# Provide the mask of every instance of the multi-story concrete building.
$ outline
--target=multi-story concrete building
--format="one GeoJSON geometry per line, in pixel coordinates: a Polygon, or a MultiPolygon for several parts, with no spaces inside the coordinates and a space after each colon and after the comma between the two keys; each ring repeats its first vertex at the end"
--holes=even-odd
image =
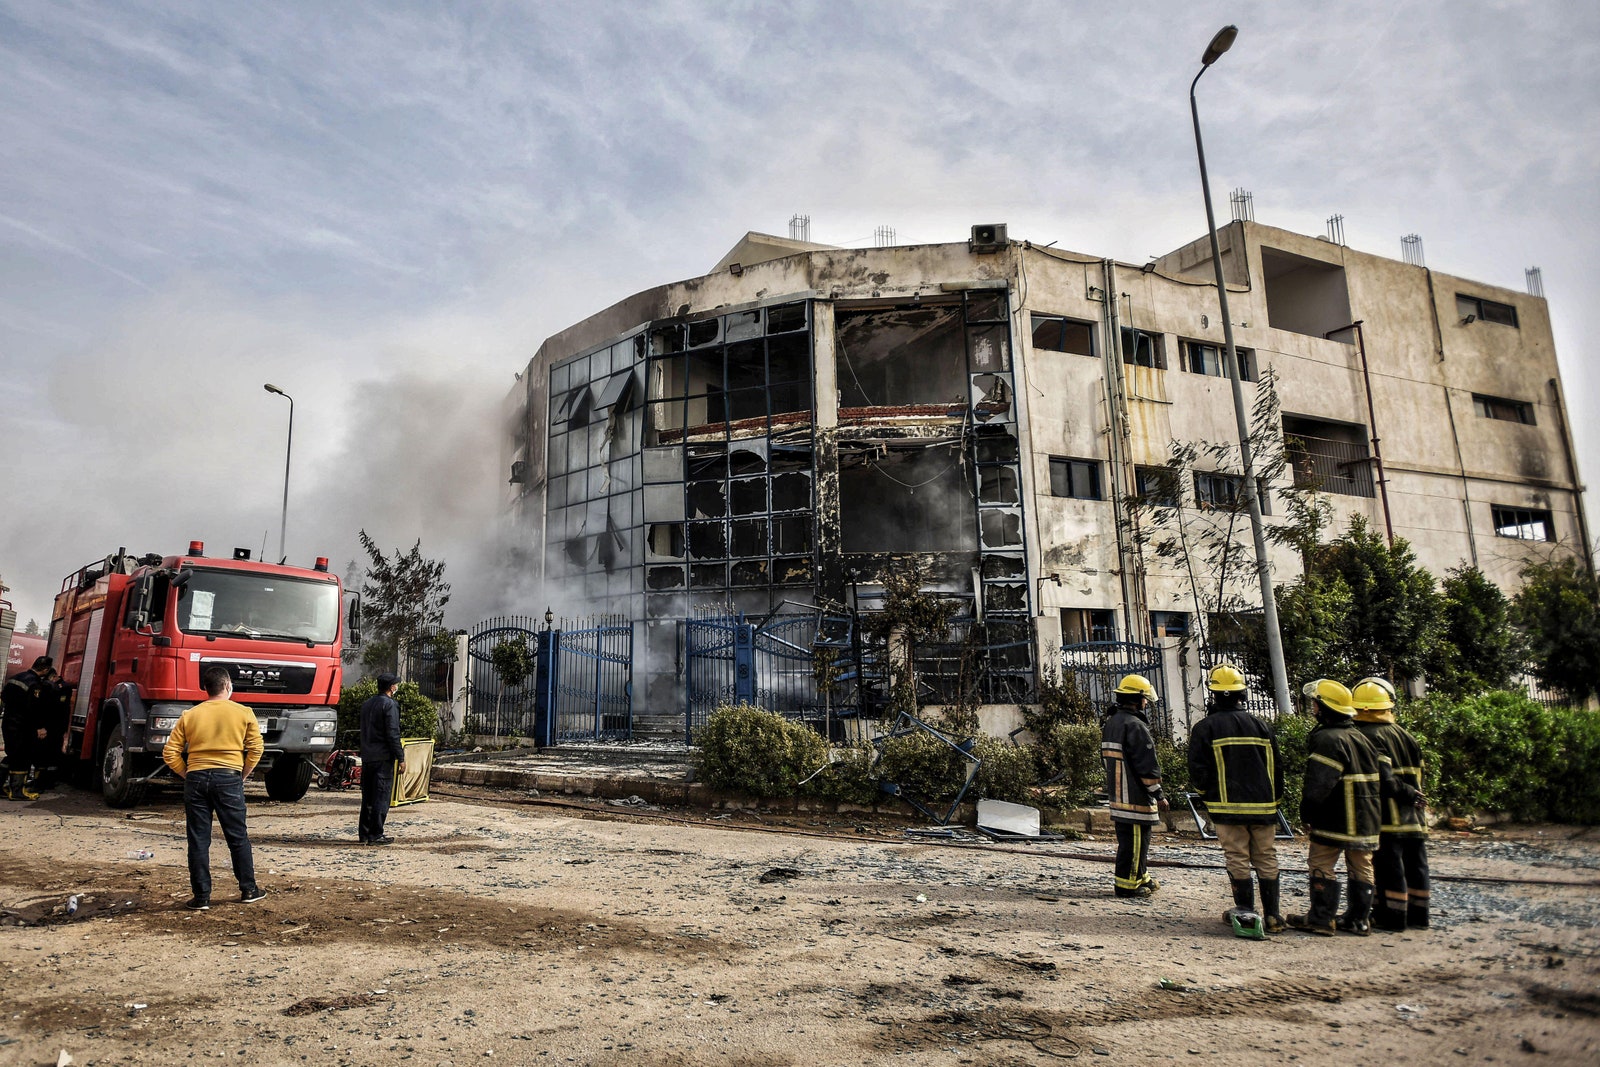
{"type": "MultiPolygon", "coordinates": [[[[510,509],[555,602],[570,613],[616,612],[638,621],[652,650],[667,649],[673,624],[707,604],[763,615],[784,604],[869,604],[888,559],[914,553],[933,563],[932,584],[968,601],[989,649],[984,699],[999,705],[1026,700],[1037,670],[1064,645],[1112,638],[1164,644],[1186,690],[1195,682],[1193,647],[1216,612],[1260,607],[1246,520],[1237,505],[1237,438],[1209,249],[1205,238],[1141,267],[1008,239],[1003,226],[977,226],[966,243],[842,250],[750,232],[708,275],[640,292],[546,340],[509,400],[510,509]]],[[[1336,528],[1360,514],[1378,531],[1406,539],[1435,574],[1466,561],[1512,589],[1524,563],[1553,551],[1585,552],[1589,539],[1545,300],[1251,222],[1233,222],[1219,233],[1246,390],[1264,436],[1286,460],[1261,493],[1269,523],[1285,522],[1286,492],[1312,488],[1333,505],[1336,528]]],[[[1298,557],[1281,547],[1271,561],[1280,582],[1298,573],[1298,557]]]]}

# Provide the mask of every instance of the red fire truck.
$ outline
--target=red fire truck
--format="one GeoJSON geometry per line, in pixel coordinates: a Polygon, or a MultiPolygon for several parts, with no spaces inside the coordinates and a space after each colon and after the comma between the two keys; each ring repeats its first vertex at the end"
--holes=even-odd
{"type": "Polygon", "coordinates": [[[161,749],[183,710],[207,698],[199,679],[203,668],[224,665],[233,678],[234,700],[254,708],[267,749],[261,765],[269,797],[294,802],[305,794],[314,772],[310,757],[333,751],[342,676],[341,647],[359,645],[359,599],[345,593],[323,557],[310,569],[252,561],[248,549],[235,549],[232,559],[205,557],[203,543],[196,541],[181,556],[131,556],[123,549],[66,577],[54,606],[48,647],[62,677],[73,689],[69,749],[78,753],[87,779],[97,779],[107,803],[118,808],[137,804],[150,786],[178,782],[161,760],[161,749]]]}

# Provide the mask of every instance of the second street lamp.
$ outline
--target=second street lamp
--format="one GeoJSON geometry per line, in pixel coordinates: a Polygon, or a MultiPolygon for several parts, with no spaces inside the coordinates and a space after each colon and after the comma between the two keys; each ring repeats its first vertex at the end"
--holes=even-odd
{"type": "Polygon", "coordinates": [[[280,530],[280,562],[286,560],[286,549],[285,544],[290,465],[292,455],[293,397],[274,385],[269,383],[263,386],[267,392],[284,397],[289,401],[289,416],[286,448],[282,516],[280,530]]]}
{"type": "Polygon", "coordinates": [[[1191,84],[1190,100],[1212,259],[1224,332],[1226,372],[1230,381],[1240,447],[1244,494],[1252,531],[1263,610],[1263,619],[1276,703],[1280,715],[1288,715],[1292,710],[1257,484],[1246,408],[1242,387],[1205,161],[1195,91],[1199,79],[1212,64],[1231,47],[1237,35],[1237,27],[1229,24],[1215,35],[1202,57],[1202,67],[1191,84]]]}

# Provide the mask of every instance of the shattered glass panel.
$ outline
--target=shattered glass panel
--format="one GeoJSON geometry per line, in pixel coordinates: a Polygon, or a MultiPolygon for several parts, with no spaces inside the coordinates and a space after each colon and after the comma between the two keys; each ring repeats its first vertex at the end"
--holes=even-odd
{"type": "Polygon", "coordinates": [[[973,416],[980,422],[987,422],[993,419],[1008,420],[1012,407],[1012,391],[1009,377],[997,374],[981,374],[973,377],[971,391],[973,416]]]}
{"type": "Polygon", "coordinates": [[[649,528],[648,547],[650,559],[683,559],[685,554],[685,541],[683,523],[654,523],[649,528]]]}
{"type": "Polygon", "coordinates": [[[770,582],[769,569],[769,561],[765,559],[751,559],[733,563],[730,569],[731,584],[736,587],[749,587],[766,585],[770,582]]]}
{"type": "Polygon", "coordinates": [[[775,512],[807,510],[812,506],[811,485],[811,476],[809,472],[797,471],[776,475],[772,480],[772,510],[775,512]]]}
{"type": "Polygon", "coordinates": [[[986,611],[995,612],[1013,611],[1020,612],[1027,610],[1027,593],[1025,584],[1002,584],[996,583],[984,585],[986,611]]]}
{"type": "Polygon", "coordinates": [[[721,338],[721,321],[718,317],[687,323],[687,346],[691,349],[715,343],[721,338]]]}
{"type": "Polygon", "coordinates": [[[773,520],[773,550],[777,553],[787,554],[808,553],[812,550],[812,524],[810,515],[797,515],[778,518],[773,520]]]}
{"type": "Polygon", "coordinates": [[[722,588],[727,586],[727,573],[725,564],[717,563],[715,564],[696,564],[690,566],[690,582],[691,588],[722,588]]]}
{"type": "Polygon", "coordinates": [[[727,556],[727,540],[724,524],[720,522],[691,522],[689,526],[688,539],[688,553],[691,559],[721,559],[727,556]]]}
{"type": "Polygon", "coordinates": [[[914,307],[838,312],[836,333],[837,375],[842,407],[900,406],[926,404],[961,403],[966,393],[966,346],[959,304],[925,305],[914,307]]]}
{"type": "Polygon", "coordinates": [[[729,556],[743,558],[754,556],[764,556],[768,554],[767,536],[768,526],[766,519],[742,519],[731,522],[731,543],[729,556]]]}
{"type": "Polygon", "coordinates": [[[766,478],[757,478],[736,480],[730,483],[730,501],[732,514],[737,515],[761,514],[767,512],[767,482],[766,478]]]}
{"type": "Polygon", "coordinates": [[[1016,463],[1018,456],[1017,439],[1009,434],[990,433],[979,436],[976,441],[975,450],[977,462],[983,464],[1016,463]]]}
{"type": "Polygon", "coordinates": [[[760,308],[734,313],[726,317],[724,341],[732,342],[761,337],[763,333],[762,314],[760,308]]]}
{"type": "Polygon", "coordinates": [[[1006,294],[1001,291],[980,291],[967,292],[966,317],[968,322],[991,321],[1005,320],[1007,314],[1007,303],[1006,294]]]}
{"type": "Polygon", "coordinates": [[[1020,502],[1017,471],[1011,467],[984,467],[979,470],[980,484],[980,503],[989,504],[1016,504],[1020,502]]]}
{"type": "Polygon", "coordinates": [[[1002,325],[969,328],[971,371],[975,373],[1010,370],[1011,363],[1008,327],[1002,325]]]}
{"type": "Polygon", "coordinates": [[[687,493],[688,508],[693,518],[718,518],[727,513],[726,483],[718,480],[688,482],[687,493]]]}
{"type": "Polygon", "coordinates": [[[1020,546],[1022,542],[1021,521],[1020,513],[1008,510],[984,510],[980,516],[981,540],[983,548],[1001,548],[1011,546],[1020,546]]]}
{"type": "Polygon", "coordinates": [[[687,583],[685,568],[681,566],[670,566],[668,567],[651,567],[647,569],[646,576],[647,587],[652,590],[663,590],[683,588],[687,583]]]}
{"type": "Polygon", "coordinates": [[[810,585],[815,579],[813,562],[810,556],[798,558],[784,558],[774,560],[774,583],[780,585],[810,585]]]}
{"type": "Polygon", "coordinates": [[[1024,577],[1026,569],[1024,559],[1019,555],[985,555],[982,561],[982,578],[989,579],[1019,578],[1024,577]]]}
{"type": "Polygon", "coordinates": [[[684,330],[682,324],[670,324],[651,331],[650,338],[650,351],[652,355],[664,355],[680,352],[684,349],[684,330]]]}
{"type": "Polygon", "coordinates": [[[774,306],[767,309],[768,334],[776,334],[802,330],[807,326],[807,305],[803,302],[774,306]]]}
{"type": "Polygon", "coordinates": [[[767,470],[766,442],[759,440],[746,442],[742,441],[732,447],[728,455],[728,470],[731,475],[736,476],[763,473],[767,470]]]}

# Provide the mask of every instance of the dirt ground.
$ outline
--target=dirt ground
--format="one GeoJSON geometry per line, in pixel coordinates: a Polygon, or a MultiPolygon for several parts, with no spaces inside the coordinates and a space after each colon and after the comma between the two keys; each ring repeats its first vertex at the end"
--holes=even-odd
{"type": "MultiPolygon", "coordinates": [[[[241,906],[218,835],[213,910],[188,914],[181,801],[169,794],[133,812],[110,811],[88,793],[59,790],[32,804],[0,803],[0,1064],[55,1064],[64,1050],[79,1064],[166,1064],[219,1059],[254,1064],[905,1064],[1181,1061],[1187,1063],[1594,1063],[1600,1060],[1600,835],[1556,826],[1434,838],[1433,869],[1440,880],[1432,931],[1327,939],[1291,934],[1256,943],[1231,937],[1219,918],[1229,902],[1215,847],[1177,834],[1158,838],[1153,857],[1163,886],[1149,902],[1113,899],[1107,839],[1019,845],[909,839],[903,825],[663,811],[460,789],[393,812],[391,848],[355,845],[356,793],[313,793],[299,805],[272,804],[252,785],[250,823],[265,901],[241,906]]],[[[1285,874],[1285,909],[1304,908],[1304,873],[1285,874]]],[[[1282,853],[1288,872],[1304,872],[1304,847],[1295,842],[1282,853]]]]}

